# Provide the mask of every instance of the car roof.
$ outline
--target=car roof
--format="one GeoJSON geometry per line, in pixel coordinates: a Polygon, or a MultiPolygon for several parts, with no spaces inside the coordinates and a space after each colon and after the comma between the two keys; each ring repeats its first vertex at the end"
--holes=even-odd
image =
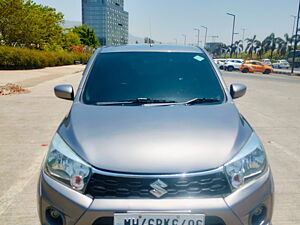
{"type": "Polygon", "coordinates": [[[260,62],[261,64],[261,61],[255,60],[245,60],[248,62],[260,62]]]}
{"type": "Polygon", "coordinates": [[[104,53],[123,52],[176,52],[197,53],[202,53],[204,52],[201,48],[193,46],[174,45],[154,44],[138,44],[134,45],[128,45],[109,47],[103,47],[98,49],[96,53],[104,53]]]}

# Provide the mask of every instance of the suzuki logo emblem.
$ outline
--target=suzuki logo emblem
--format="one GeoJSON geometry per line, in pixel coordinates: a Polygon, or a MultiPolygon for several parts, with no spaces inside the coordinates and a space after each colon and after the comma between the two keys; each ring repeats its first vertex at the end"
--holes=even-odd
{"type": "Polygon", "coordinates": [[[156,197],[159,198],[168,193],[168,191],[163,188],[169,187],[168,186],[168,185],[164,183],[164,182],[159,179],[158,180],[151,184],[150,183],[151,188],[152,188],[154,189],[150,190],[150,193],[156,197]]]}

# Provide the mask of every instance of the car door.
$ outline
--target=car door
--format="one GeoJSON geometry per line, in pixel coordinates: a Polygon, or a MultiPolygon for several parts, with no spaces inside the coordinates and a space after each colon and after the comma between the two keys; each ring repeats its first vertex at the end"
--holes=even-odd
{"type": "Polygon", "coordinates": [[[258,62],[252,62],[254,69],[255,67],[255,72],[263,72],[265,69],[263,64],[258,62]]]}

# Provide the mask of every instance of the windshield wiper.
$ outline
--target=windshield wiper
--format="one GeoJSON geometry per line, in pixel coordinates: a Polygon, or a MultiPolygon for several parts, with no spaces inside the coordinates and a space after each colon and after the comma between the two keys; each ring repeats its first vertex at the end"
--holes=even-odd
{"type": "Polygon", "coordinates": [[[207,103],[211,103],[220,102],[220,100],[219,99],[211,98],[195,98],[190,100],[189,100],[185,102],[180,103],[180,104],[189,105],[193,105],[207,103]]]}
{"type": "Polygon", "coordinates": [[[220,100],[219,99],[211,98],[196,98],[183,102],[169,102],[165,103],[165,102],[150,104],[145,104],[145,106],[162,106],[179,105],[193,105],[200,104],[211,103],[220,102],[220,100]]]}
{"type": "Polygon", "coordinates": [[[122,105],[136,105],[151,104],[168,103],[175,103],[175,101],[169,100],[158,99],[144,98],[136,98],[138,99],[131,100],[127,100],[115,102],[97,102],[96,105],[105,106],[122,105]]]}

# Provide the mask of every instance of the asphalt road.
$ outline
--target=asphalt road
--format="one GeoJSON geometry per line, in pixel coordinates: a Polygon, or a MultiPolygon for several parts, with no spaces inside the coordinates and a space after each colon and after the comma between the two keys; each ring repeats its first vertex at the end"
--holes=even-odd
{"type": "MultiPolygon", "coordinates": [[[[26,225],[38,225],[38,220],[36,210],[36,185],[40,166],[47,149],[52,136],[60,122],[69,109],[71,102],[61,100],[54,97],[53,92],[53,87],[58,84],[65,83],[70,83],[76,86],[81,78],[80,74],[71,71],[63,77],[41,82],[30,88],[31,93],[22,95],[0,96],[0,185],[0,224],[11,225],[21,224],[26,225]]],[[[248,88],[247,95],[236,101],[241,113],[247,118],[262,139],[267,151],[274,176],[276,187],[275,207],[273,225],[300,225],[300,172],[298,168],[300,164],[300,94],[300,81],[299,77],[277,76],[269,76],[257,74],[243,74],[235,73],[223,73],[227,84],[238,82],[246,84],[248,88]]]]}

